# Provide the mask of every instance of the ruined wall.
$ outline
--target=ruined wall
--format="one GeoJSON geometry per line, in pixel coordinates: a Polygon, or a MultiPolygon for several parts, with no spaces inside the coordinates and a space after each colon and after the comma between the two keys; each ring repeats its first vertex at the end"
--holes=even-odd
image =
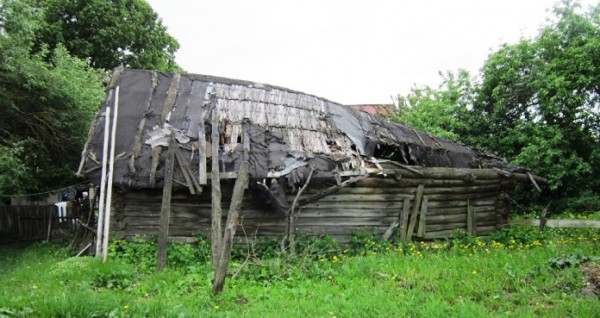
{"type": "MultiPolygon", "coordinates": [[[[351,233],[358,229],[373,229],[381,235],[394,222],[400,221],[399,229],[409,230],[414,221],[412,239],[422,239],[449,237],[457,229],[470,230],[477,235],[485,235],[507,224],[509,209],[507,205],[507,193],[511,187],[511,181],[492,170],[472,169],[427,168],[419,170],[423,175],[407,171],[388,171],[387,176],[378,176],[362,179],[354,184],[302,208],[296,223],[298,233],[330,234],[342,242],[347,242],[351,233]],[[414,209],[419,191],[421,204],[414,209]]],[[[139,235],[158,235],[162,190],[144,190],[116,194],[113,211],[112,237],[124,238],[139,235]]],[[[205,191],[201,196],[193,196],[184,192],[174,193],[172,200],[171,223],[169,232],[171,237],[183,237],[192,238],[200,234],[209,237],[211,208],[210,191],[205,191]]],[[[285,233],[286,223],[284,216],[271,207],[258,207],[253,201],[258,201],[249,188],[246,192],[240,217],[241,221],[236,236],[252,238],[256,236],[280,236],[285,233]]],[[[229,199],[233,186],[233,181],[222,181],[224,217],[229,204],[229,199]]],[[[325,184],[311,184],[300,198],[307,198],[323,189],[325,184]]],[[[288,201],[293,201],[295,194],[288,194],[288,201]]]]}

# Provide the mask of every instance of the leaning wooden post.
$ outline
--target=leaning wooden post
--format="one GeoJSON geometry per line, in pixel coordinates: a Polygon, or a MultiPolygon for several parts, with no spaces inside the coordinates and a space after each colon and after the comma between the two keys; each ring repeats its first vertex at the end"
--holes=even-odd
{"type": "Polygon", "coordinates": [[[211,185],[212,201],[212,210],[211,217],[212,221],[211,228],[211,251],[213,270],[217,271],[219,256],[219,250],[221,243],[221,220],[222,216],[221,207],[221,191],[220,184],[219,161],[219,131],[218,108],[215,95],[211,95],[211,103],[213,107],[212,114],[212,131],[211,138],[212,152],[211,185]]]}
{"type": "Polygon", "coordinates": [[[99,209],[97,223],[96,246],[95,252],[97,257],[101,257],[102,255],[103,225],[104,220],[105,200],[106,193],[107,163],[109,150],[108,149],[109,144],[110,116],[110,112],[111,108],[107,106],[105,113],[105,118],[104,139],[103,146],[101,178],[99,209]]]}
{"type": "Polygon", "coordinates": [[[115,89],[115,97],[113,118],[112,123],[110,152],[109,159],[109,165],[107,185],[107,189],[104,216],[104,232],[102,236],[102,261],[105,262],[107,257],[108,245],[110,226],[110,221],[112,205],[112,194],[114,173],[115,155],[116,135],[119,104],[119,85],[115,89]]]}
{"type": "Polygon", "coordinates": [[[159,235],[157,258],[157,271],[162,271],[166,265],[168,236],[169,230],[170,210],[172,191],[175,150],[177,146],[174,136],[174,132],[172,132],[169,142],[169,147],[166,160],[165,169],[165,173],[161,209],[159,235]]]}
{"type": "Polygon", "coordinates": [[[217,267],[215,274],[215,279],[213,283],[213,293],[217,294],[221,292],[223,288],[230,258],[231,250],[233,242],[233,238],[235,234],[238,223],[239,215],[243,199],[245,188],[247,187],[249,178],[248,165],[248,161],[242,162],[234,188],[226,225],[220,249],[217,267]]]}
{"type": "Polygon", "coordinates": [[[543,232],[545,228],[547,221],[547,219],[548,209],[551,203],[547,203],[549,204],[545,207],[540,215],[540,223],[539,228],[540,232],[543,232]]]}

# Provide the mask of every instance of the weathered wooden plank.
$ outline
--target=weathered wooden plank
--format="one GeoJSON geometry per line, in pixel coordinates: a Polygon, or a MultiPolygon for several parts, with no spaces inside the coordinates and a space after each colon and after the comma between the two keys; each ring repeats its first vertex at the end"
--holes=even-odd
{"type": "Polygon", "coordinates": [[[170,211],[171,197],[173,178],[173,173],[175,157],[175,152],[176,142],[174,136],[171,136],[170,138],[165,167],[165,173],[161,209],[160,222],[157,258],[157,271],[162,271],[166,265],[167,251],[167,241],[169,233],[170,211]]]}
{"type": "Polygon", "coordinates": [[[439,207],[467,207],[466,200],[468,199],[471,201],[471,205],[476,206],[493,206],[497,200],[495,196],[485,197],[475,199],[471,199],[467,197],[463,199],[466,201],[453,200],[446,201],[444,200],[434,200],[430,195],[430,207],[438,208],[439,207]]]}
{"type": "Polygon", "coordinates": [[[185,184],[188,188],[191,194],[196,194],[195,188],[191,181],[192,175],[191,177],[184,165],[184,159],[183,159],[181,154],[177,148],[175,151],[175,157],[178,163],[180,170],[184,177],[186,184],[185,184]]]}
{"type": "MultiPolygon", "coordinates": [[[[428,218],[431,216],[436,216],[440,215],[442,216],[446,215],[459,214],[467,214],[466,206],[462,207],[444,207],[428,208],[428,218]]],[[[473,206],[474,210],[478,213],[491,212],[496,211],[495,206],[491,205],[484,205],[480,206],[473,206]]]]}
{"type": "Polygon", "coordinates": [[[211,199],[212,209],[211,245],[211,252],[213,268],[216,271],[218,263],[219,253],[219,248],[221,245],[221,220],[222,216],[221,207],[221,192],[219,171],[220,167],[219,162],[219,142],[220,138],[218,113],[219,109],[216,100],[216,95],[212,95],[210,99],[210,103],[212,107],[212,132],[211,136],[212,150],[211,187],[212,201],[211,199]]]}
{"type": "Polygon", "coordinates": [[[474,220],[475,220],[474,216],[474,212],[472,207],[470,204],[469,200],[467,200],[467,233],[472,234],[470,235],[474,234],[474,220]]]}
{"type": "Polygon", "coordinates": [[[424,196],[421,205],[419,219],[419,223],[417,232],[417,236],[419,237],[423,237],[426,229],[427,212],[428,208],[428,203],[429,199],[428,196],[424,196]]]}
{"type": "Polygon", "coordinates": [[[158,146],[153,149],[152,150],[152,158],[150,171],[149,178],[150,186],[155,188],[156,184],[156,173],[160,159],[161,152],[162,152],[162,146],[158,146]]]}
{"type": "Polygon", "coordinates": [[[351,178],[343,182],[339,185],[333,186],[323,190],[319,193],[309,196],[302,198],[298,203],[298,207],[302,207],[315,201],[320,200],[327,197],[343,188],[367,177],[367,175],[363,175],[351,178]]]}
{"type": "MultiPolygon", "coordinates": [[[[425,188],[424,194],[465,194],[487,192],[499,192],[502,187],[499,183],[494,183],[490,184],[486,184],[471,186],[461,185],[463,186],[445,186],[429,187],[425,188]]],[[[368,187],[364,186],[350,187],[339,191],[338,194],[405,194],[414,195],[416,188],[413,186],[408,186],[397,184],[394,186],[368,187]]],[[[319,191],[319,189],[312,189],[309,193],[313,193],[319,191]]]]}
{"type": "MultiPolygon", "coordinates": [[[[438,231],[443,230],[460,229],[464,230],[467,228],[467,224],[466,220],[462,222],[455,222],[431,224],[427,223],[427,231],[438,231]]],[[[491,226],[495,226],[495,221],[491,220],[486,220],[478,223],[478,226],[481,227],[491,226]]]]}
{"type": "Polygon", "coordinates": [[[169,113],[172,111],[176,101],[177,94],[179,90],[180,78],[180,74],[174,74],[171,81],[170,86],[167,92],[167,96],[161,113],[160,122],[161,124],[169,121],[169,113]]]}
{"type": "Polygon", "coordinates": [[[410,178],[402,176],[399,180],[397,175],[396,178],[390,177],[386,178],[374,177],[367,178],[356,183],[357,187],[364,188],[382,188],[386,189],[390,188],[415,187],[421,184],[427,187],[449,187],[495,185],[500,185],[501,183],[500,179],[484,180],[476,180],[469,182],[465,180],[440,179],[418,178],[410,178]]]}
{"type": "MultiPolygon", "coordinates": [[[[497,180],[514,179],[518,181],[529,181],[529,178],[527,174],[511,173],[509,175],[505,176],[492,169],[474,169],[460,168],[438,167],[430,167],[410,166],[414,169],[420,171],[423,175],[418,174],[407,170],[397,170],[396,173],[403,176],[407,176],[411,178],[438,179],[455,179],[471,181],[472,180],[497,180]]],[[[546,179],[536,176],[532,176],[538,183],[547,183],[546,179]]]]}
{"type": "Polygon", "coordinates": [[[419,185],[416,192],[413,203],[413,208],[410,217],[409,224],[407,232],[407,240],[411,241],[413,235],[416,224],[417,218],[417,213],[418,213],[422,198],[423,197],[424,187],[423,185],[419,185]]]}
{"type": "MultiPolygon", "coordinates": [[[[464,213],[460,214],[436,215],[428,215],[427,220],[427,224],[451,223],[456,222],[466,222],[468,217],[465,209],[464,213]]],[[[495,220],[495,211],[489,211],[487,212],[477,212],[477,221],[490,220],[495,220]]],[[[476,207],[472,207],[473,211],[477,211],[476,207]]]]}
{"type": "Polygon", "coordinates": [[[403,203],[401,215],[400,233],[400,237],[402,242],[406,242],[407,240],[408,223],[409,219],[410,207],[410,199],[406,198],[405,198],[403,203]]]}
{"type": "Polygon", "coordinates": [[[207,157],[206,136],[205,129],[204,120],[201,120],[199,124],[199,150],[198,148],[199,154],[199,178],[198,178],[200,185],[207,185],[207,157]]]}
{"type": "MultiPolygon", "coordinates": [[[[460,230],[458,229],[449,229],[451,230],[429,231],[427,232],[425,236],[426,239],[433,239],[446,238],[451,236],[455,231],[460,230]]],[[[483,227],[483,226],[478,229],[479,235],[485,235],[495,231],[495,226],[487,226],[483,227]]]]}
{"type": "Polygon", "coordinates": [[[218,263],[212,290],[213,294],[217,294],[221,292],[223,288],[229,263],[232,245],[238,223],[239,212],[241,208],[244,191],[248,184],[249,177],[248,168],[248,162],[244,161],[241,165],[238,174],[238,178],[235,184],[233,197],[229,211],[220,251],[218,263]]]}

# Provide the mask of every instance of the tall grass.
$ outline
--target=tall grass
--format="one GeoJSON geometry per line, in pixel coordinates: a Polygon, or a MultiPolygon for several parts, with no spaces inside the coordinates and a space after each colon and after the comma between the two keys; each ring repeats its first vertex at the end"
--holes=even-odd
{"type": "Polygon", "coordinates": [[[357,235],[352,245],[343,247],[326,238],[306,242],[298,256],[281,255],[269,244],[244,247],[237,251],[232,264],[224,292],[217,296],[210,294],[212,275],[206,256],[205,242],[198,245],[171,245],[169,251],[171,256],[168,268],[162,274],[153,271],[154,250],[148,242],[123,243],[114,241],[109,262],[102,263],[92,257],[72,258],[64,247],[42,244],[17,251],[4,248],[0,249],[0,317],[229,317],[380,317],[384,316],[421,317],[593,317],[600,312],[600,300],[580,295],[586,281],[576,263],[567,260],[597,260],[600,249],[600,232],[596,230],[548,230],[541,235],[536,229],[516,227],[485,239],[459,235],[450,240],[405,245],[379,241],[374,237],[363,233],[357,235]]]}

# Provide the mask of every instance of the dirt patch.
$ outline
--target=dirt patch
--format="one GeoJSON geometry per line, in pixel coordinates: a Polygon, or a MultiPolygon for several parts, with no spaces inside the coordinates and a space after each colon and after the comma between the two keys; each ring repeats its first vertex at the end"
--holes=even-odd
{"type": "Polygon", "coordinates": [[[587,285],[583,288],[582,293],[583,295],[591,297],[600,297],[600,263],[588,262],[581,265],[580,268],[584,274],[587,280],[587,285]]]}

